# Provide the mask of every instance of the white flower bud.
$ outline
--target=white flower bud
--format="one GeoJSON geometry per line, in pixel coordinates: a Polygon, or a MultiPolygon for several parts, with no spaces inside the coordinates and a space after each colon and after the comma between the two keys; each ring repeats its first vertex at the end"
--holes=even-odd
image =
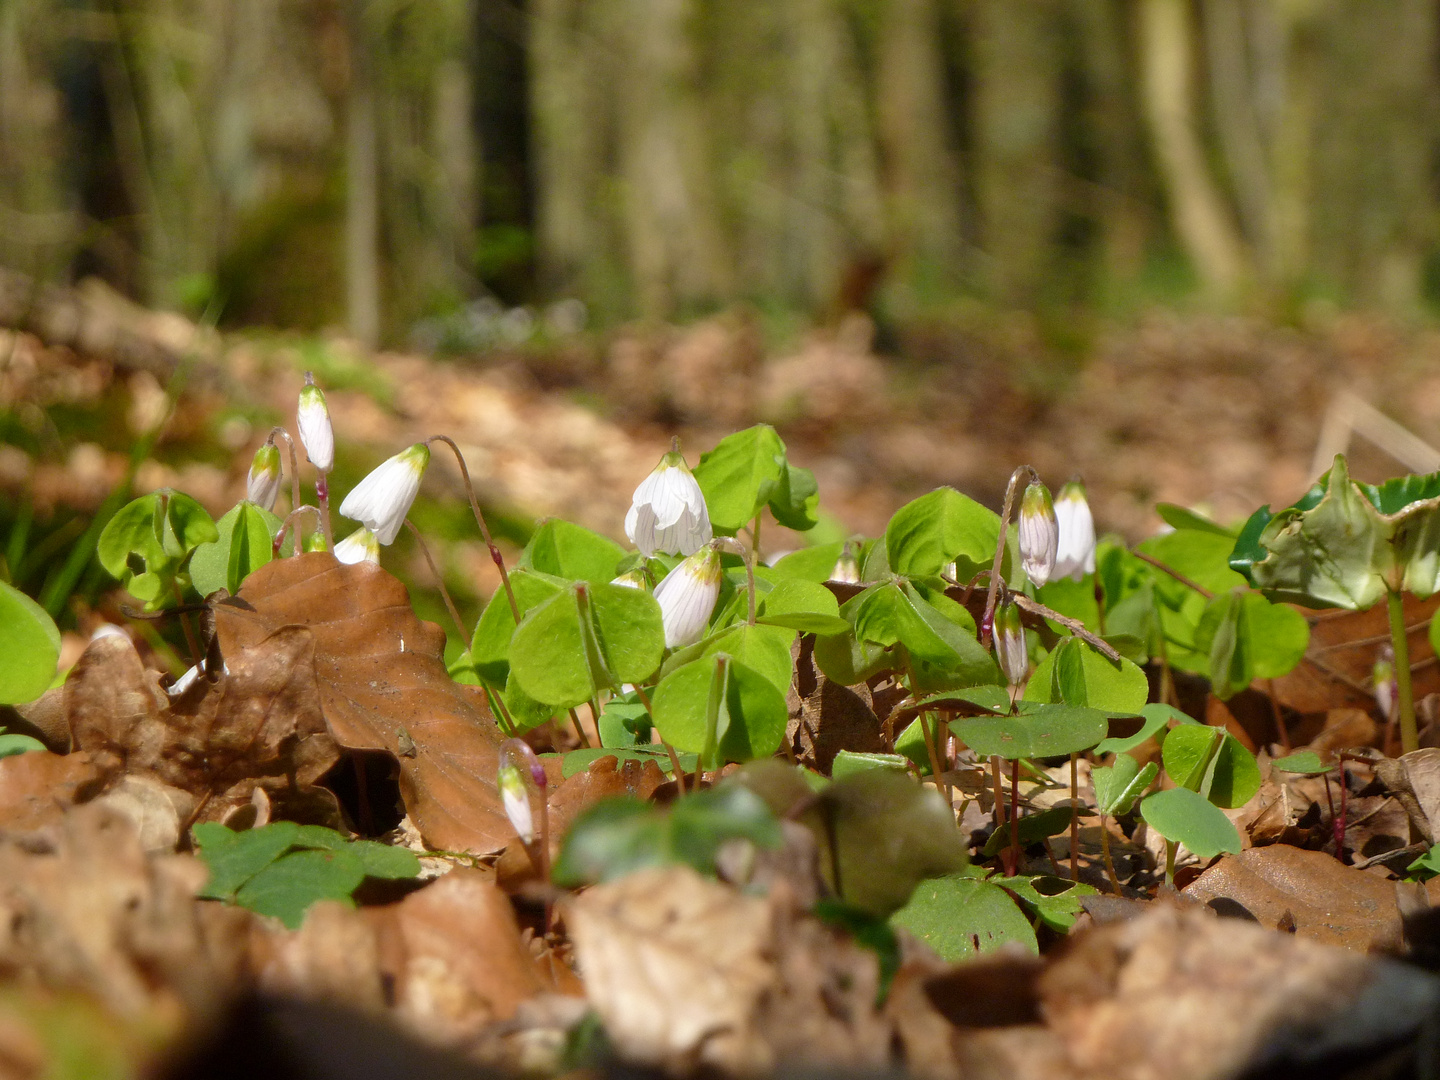
{"type": "Polygon", "coordinates": [[[306,381],[300,392],[297,414],[297,422],[300,438],[308,458],[321,473],[328,473],[334,466],[334,447],[333,428],[323,392],[314,384],[312,374],[307,372],[305,376],[306,381]]]}
{"type": "Polygon", "coordinates": [[[1077,480],[1072,480],[1063,487],[1054,505],[1054,511],[1058,527],[1058,541],[1053,576],[1056,580],[1067,576],[1077,582],[1085,575],[1095,571],[1096,538],[1093,517],[1087,501],[1083,484],[1077,480]]]}
{"type": "Polygon", "coordinates": [[[704,632],[719,596],[722,575],[720,555],[712,546],[706,546],[688,557],[672,570],[655,588],[654,596],[660,604],[667,648],[678,648],[697,642],[704,632]]]}
{"type": "Polygon", "coordinates": [[[1038,588],[1046,584],[1054,574],[1058,541],[1058,527],[1055,511],[1048,489],[1040,482],[1032,482],[1027,488],[1022,499],[1018,529],[1019,549],[1024,570],[1030,581],[1038,588]]]}
{"type": "Polygon", "coordinates": [[[283,479],[280,452],[274,444],[268,442],[259,448],[254,457],[247,479],[247,500],[268,511],[273,510],[283,479]]]}
{"type": "Polygon", "coordinates": [[[855,544],[847,541],[844,545],[830,576],[833,581],[850,584],[858,584],[861,580],[861,573],[855,544]]]}
{"type": "Polygon", "coordinates": [[[418,493],[420,481],[430,459],[430,451],[425,443],[417,443],[382,463],[362,480],[347,496],[338,510],[341,516],[358,521],[372,531],[379,545],[388,545],[394,541],[418,493]]]}
{"type": "Polygon", "coordinates": [[[1004,603],[995,612],[993,641],[997,660],[1005,677],[1012,687],[1021,687],[1029,675],[1029,660],[1027,646],[1018,606],[1012,603],[1004,603]]]}
{"type": "Polygon", "coordinates": [[[614,578],[609,584],[645,591],[650,587],[643,571],[635,569],[614,578]]]}
{"type": "Polygon", "coordinates": [[[363,562],[379,563],[380,546],[374,534],[367,528],[362,527],[336,544],[333,553],[336,559],[343,564],[353,565],[363,562]]]}
{"type": "Polygon", "coordinates": [[[503,807],[507,816],[523,843],[528,844],[534,840],[535,832],[529,794],[521,769],[510,761],[503,761],[499,768],[497,779],[503,807]]]}
{"type": "Polygon", "coordinates": [[[1394,709],[1398,693],[1393,648],[1386,643],[1382,648],[1372,668],[1373,692],[1378,707],[1382,715],[1388,722],[1395,716],[1394,709]]]}
{"type": "Polygon", "coordinates": [[[712,539],[712,528],[702,492],[680,453],[672,451],[664,456],[655,469],[636,488],[625,522],[625,533],[647,559],[657,552],[690,556],[712,539]]]}

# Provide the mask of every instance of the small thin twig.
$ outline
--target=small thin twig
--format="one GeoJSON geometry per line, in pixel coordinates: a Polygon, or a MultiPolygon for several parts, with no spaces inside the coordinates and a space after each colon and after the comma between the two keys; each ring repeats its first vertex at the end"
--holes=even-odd
{"type": "Polygon", "coordinates": [[[272,443],[277,435],[284,438],[286,443],[290,461],[291,473],[292,514],[302,506],[298,461],[293,439],[285,428],[281,426],[274,426],[266,442],[272,443]]]}
{"type": "Polygon", "coordinates": [[[1020,593],[1011,593],[1011,599],[1024,610],[1058,623],[1089,644],[1095,649],[1118,663],[1123,658],[1109,643],[1087,630],[1081,622],[1063,615],[1046,606],[1020,593]]]}
{"type": "Polygon", "coordinates": [[[980,642],[983,647],[989,647],[993,629],[993,621],[1000,583],[1001,571],[1006,545],[1008,525],[1013,506],[1015,492],[1021,477],[1028,474],[1034,475],[1034,470],[1027,466],[1021,466],[1014,471],[1008,485],[1000,521],[996,550],[988,584],[986,604],[980,630],[980,642]]]}
{"type": "Polygon", "coordinates": [[[578,738],[583,748],[588,749],[592,748],[587,735],[584,730],[580,720],[573,706],[568,711],[578,738]]]}
{"type": "MultiPolygon", "coordinates": [[[[1391,633],[1388,633],[1323,645],[1314,646],[1312,651],[1316,653],[1323,653],[1379,644],[1391,643],[1391,633]]],[[[1427,630],[1431,622],[1427,620],[1404,627],[1407,637],[1423,630],[1427,630]]]]}
{"type": "Polygon", "coordinates": [[[410,519],[406,518],[404,523],[411,532],[420,548],[430,570],[436,581],[446,607],[456,627],[461,640],[465,642],[468,651],[473,644],[466,632],[464,624],[444,582],[443,577],[434,560],[429,549],[420,532],[410,519]]]}
{"type": "Polygon", "coordinates": [[[1160,570],[1182,584],[1198,593],[1208,601],[1214,599],[1214,594],[1185,575],[1157,559],[1137,550],[1132,550],[1130,553],[1141,560],[1160,570]]]}
{"type": "Polygon", "coordinates": [[[517,626],[521,620],[520,610],[515,598],[503,557],[494,542],[478,503],[474,488],[463,455],[454,440],[445,435],[433,435],[426,442],[443,442],[451,448],[459,465],[466,491],[477,523],[492,559],[496,565],[517,626]]]}

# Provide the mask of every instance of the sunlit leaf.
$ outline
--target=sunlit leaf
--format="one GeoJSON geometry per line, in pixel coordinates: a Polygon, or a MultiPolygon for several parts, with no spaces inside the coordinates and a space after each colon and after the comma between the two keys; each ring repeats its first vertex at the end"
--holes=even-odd
{"type": "Polygon", "coordinates": [[[891,917],[892,925],[902,927],[919,937],[946,962],[955,962],[1014,942],[1032,954],[1038,954],[1038,943],[1030,923],[1010,895],[998,886],[969,875],[960,874],[926,881],[916,888],[909,903],[891,917]]]}
{"type": "Polygon", "coordinates": [[[25,703],[39,697],[50,685],[55,676],[61,641],[59,632],[51,618],[39,604],[9,584],[0,581],[0,662],[0,705],[25,703]]]}
{"type": "Polygon", "coordinates": [[[1183,786],[1150,794],[1140,804],[1140,812],[1145,821],[1164,838],[1182,844],[1200,859],[1207,860],[1223,852],[1238,854],[1241,850],[1241,841],[1237,829],[1219,808],[1196,792],[1183,786]]]}

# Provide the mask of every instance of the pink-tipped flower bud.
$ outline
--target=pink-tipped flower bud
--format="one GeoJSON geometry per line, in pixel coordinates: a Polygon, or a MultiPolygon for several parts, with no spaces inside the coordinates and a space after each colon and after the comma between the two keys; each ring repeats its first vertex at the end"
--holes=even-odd
{"type": "Polygon", "coordinates": [[[1051,579],[1055,569],[1058,540],[1058,525],[1052,500],[1047,487],[1038,481],[1028,484],[1023,497],[1019,517],[1018,538],[1022,565],[1028,578],[1038,589],[1051,579]]]}
{"type": "Polygon", "coordinates": [[[512,738],[505,741],[500,748],[497,781],[504,809],[512,825],[524,843],[529,844],[535,839],[534,820],[531,808],[529,787],[526,782],[527,778],[539,791],[544,799],[548,781],[544,768],[530,747],[521,740],[512,738]]]}
{"type": "Polygon", "coordinates": [[[247,479],[247,500],[268,511],[272,511],[281,487],[283,477],[280,452],[273,443],[267,442],[256,451],[247,479]]]}
{"type": "Polygon", "coordinates": [[[998,663],[1009,684],[1013,687],[1022,687],[1029,675],[1029,659],[1025,635],[1018,606],[1006,601],[995,612],[993,642],[998,663]]]}

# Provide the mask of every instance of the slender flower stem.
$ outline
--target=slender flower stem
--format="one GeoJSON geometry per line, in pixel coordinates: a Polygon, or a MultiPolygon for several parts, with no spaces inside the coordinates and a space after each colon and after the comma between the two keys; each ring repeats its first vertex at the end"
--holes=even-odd
{"type": "Polygon", "coordinates": [[[334,547],[333,529],[330,510],[328,484],[328,473],[320,471],[316,481],[316,490],[321,528],[325,539],[327,550],[334,552],[334,547]]]}
{"type": "Polygon", "coordinates": [[[672,765],[678,794],[682,796],[686,793],[685,782],[685,775],[681,766],[677,753],[672,745],[667,742],[661,742],[667,752],[672,765]]]}
{"type": "Polygon", "coordinates": [[[457,460],[475,519],[492,558],[498,570],[516,625],[521,621],[520,610],[515,598],[503,557],[494,542],[480,508],[465,460],[457,444],[450,437],[443,435],[430,436],[427,442],[443,442],[451,448],[457,460]]]}
{"type": "Polygon", "coordinates": [[[761,514],[757,513],[751,524],[751,545],[755,558],[759,559],[761,530],[761,514]]]}
{"type": "Polygon", "coordinates": [[[438,568],[426,543],[417,527],[407,518],[404,523],[410,530],[420,548],[430,570],[436,581],[446,607],[457,629],[460,639],[465,642],[467,651],[473,643],[467,636],[464,624],[443,580],[443,576],[438,568]]]}
{"type": "Polygon", "coordinates": [[[1174,887],[1174,873],[1178,843],[1172,840],[1166,840],[1166,853],[1165,884],[1174,887]]]}
{"type": "Polygon", "coordinates": [[[1018,800],[1018,788],[1020,765],[1020,760],[1017,756],[1011,763],[1011,817],[1010,822],[1012,865],[1009,872],[1013,875],[1019,872],[1021,860],[1021,851],[1019,835],[1020,813],[1020,808],[1018,800]]]}
{"type": "Polygon", "coordinates": [[[179,617],[189,653],[192,665],[198,665],[204,655],[199,648],[197,639],[188,615],[184,609],[182,590],[178,581],[172,581],[173,589],[177,604],[180,606],[179,617]]]}
{"type": "MultiPolygon", "coordinates": [[[[305,504],[301,504],[286,517],[276,534],[272,547],[273,555],[278,556],[285,540],[291,529],[291,525],[307,514],[314,514],[318,517],[319,512],[316,507],[305,504]]],[[[292,545],[292,557],[297,556],[303,553],[302,535],[299,526],[295,524],[295,535],[292,545]]]]}
{"type": "Polygon", "coordinates": [[[1016,490],[1021,479],[1027,476],[1039,478],[1031,466],[1025,465],[1016,469],[1009,482],[1002,510],[995,554],[991,570],[983,619],[980,629],[980,644],[988,649],[992,634],[994,613],[1001,581],[1001,569],[1006,546],[1008,524],[1013,507],[1016,490]]]}
{"type": "Polygon", "coordinates": [[[589,750],[591,747],[588,737],[584,730],[578,715],[574,708],[569,708],[569,715],[577,735],[582,747],[589,750]]]}
{"type": "Polygon", "coordinates": [[[994,785],[994,826],[997,830],[1003,827],[1006,821],[1003,795],[1001,758],[997,755],[992,755],[992,765],[994,785]]]}
{"type": "Polygon", "coordinates": [[[1070,756],[1070,783],[1071,805],[1070,834],[1070,876],[1073,881],[1078,881],[1078,754],[1073,752],[1070,756]]]}
{"type": "Polygon", "coordinates": [[[518,737],[515,726],[499,695],[482,682],[481,687],[491,706],[494,715],[507,737],[518,737]]]}
{"type": "Polygon", "coordinates": [[[1401,736],[1402,753],[1409,753],[1418,749],[1418,736],[1414,706],[1408,642],[1404,620],[1403,601],[1401,593],[1396,589],[1388,593],[1388,611],[1392,643],[1395,656],[1394,665],[1398,693],[1397,698],[1401,736]]]}
{"type": "Polygon", "coordinates": [[[1121,895],[1121,889],[1115,869],[1111,851],[1110,839],[1105,814],[1100,816],[1102,857],[1107,875],[1115,895],[1121,895]]]}
{"type": "Polygon", "coordinates": [[[272,443],[277,436],[283,437],[287,446],[291,470],[291,476],[292,514],[302,506],[300,483],[298,468],[298,460],[293,439],[285,428],[280,426],[275,426],[266,441],[272,443]]]}

